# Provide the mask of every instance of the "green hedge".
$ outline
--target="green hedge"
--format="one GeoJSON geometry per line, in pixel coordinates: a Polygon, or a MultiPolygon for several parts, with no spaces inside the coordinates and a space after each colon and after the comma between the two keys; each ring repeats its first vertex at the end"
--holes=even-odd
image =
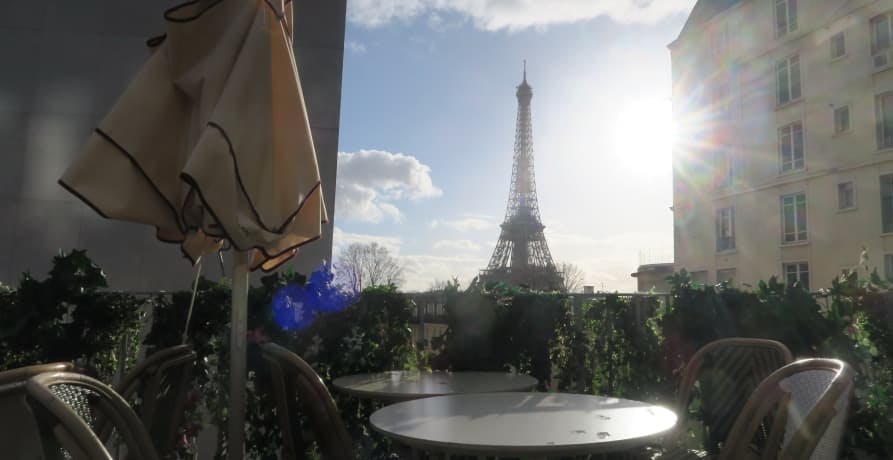
{"type": "Polygon", "coordinates": [[[122,365],[131,366],[138,348],[140,322],[142,317],[142,302],[131,295],[101,291],[108,286],[105,275],[83,252],[74,250],[68,254],[61,253],[53,259],[53,267],[45,280],[38,280],[27,272],[23,274],[16,288],[0,285],[0,371],[40,363],[63,361],[75,362],[83,371],[109,381],[122,365]],[[128,339],[130,352],[125,358],[126,363],[119,363],[119,345],[128,339]]]}
{"type": "MultiPolygon", "coordinates": [[[[249,343],[247,369],[246,421],[251,428],[246,434],[247,455],[251,458],[275,458],[281,443],[267,367],[252,342],[270,340],[294,351],[310,363],[325,381],[341,375],[397,369],[411,368],[420,361],[412,345],[410,328],[411,306],[408,299],[391,287],[367,288],[344,309],[315,315],[315,320],[304,330],[286,330],[276,321],[271,304],[276,293],[287,286],[300,286],[315,294],[330,289],[331,278],[322,275],[323,286],[312,287],[313,275],[310,281],[298,274],[286,273],[264,277],[260,286],[254,286],[249,289],[248,312],[249,343]]],[[[199,356],[200,369],[194,380],[192,417],[183,432],[194,435],[201,427],[200,408],[212,415],[212,423],[219,427],[217,458],[225,458],[228,397],[228,329],[230,290],[228,285],[200,280],[189,334],[199,356]]],[[[369,431],[366,422],[370,414],[381,405],[347,397],[332,391],[349,431],[357,443],[362,458],[387,458],[390,444],[369,431]]],[[[162,348],[179,343],[191,293],[179,292],[158,299],[152,329],[145,341],[149,349],[162,348]]],[[[195,446],[183,444],[181,454],[191,454],[195,446]]],[[[308,456],[314,455],[314,445],[304,446],[308,456]]]]}
{"type": "MultiPolygon", "coordinates": [[[[771,279],[751,289],[695,285],[684,271],[672,276],[669,303],[654,296],[605,295],[583,299],[557,293],[534,292],[500,284],[462,291],[453,283],[443,291],[448,327],[446,336],[434,341],[435,354],[430,357],[413,346],[410,325],[414,307],[409,298],[392,287],[369,288],[355,298],[342,298],[326,269],[305,277],[291,272],[268,276],[249,290],[249,341],[271,340],[290,348],[310,362],[326,381],[341,375],[396,369],[517,370],[537,377],[544,391],[581,391],[671,404],[683,365],[699,347],[718,338],[736,336],[772,338],[785,343],[797,357],[822,356],[840,358],[852,364],[859,374],[845,442],[847,458],[893,458],[893,296],[876,274],[855,272],[834,281],[831,288],[815,295],[771,279]],[[274,307],[276,295],[291,289],[299,289],[310,303],[334,299],[345,308],[321,308],[299,331],[285,328],[274,307]]],[[[125,340],[136,343],[144,302],[129,295],[104,291],[105,275],[80,250],[54,258],[54,268],[42,282],[26,274],[16,288],[0,287],[0,369],[56,360],[71,360],[108,381],[118,368],[119,346],[125,340]]],[[[201,279],[189,334],[200,359],[189,400],[191,414],[183,428],[182,455],[195,450],[187,440],[202,428],[201,411],[211,414],[212,423],[224,428],[227,419],[229,285],[201,279]]],[[[247,434],[248,453],[252,458],[271,458],[281,445],[266,370],[254,347],[249,347],[247,419],[253,430],[247,434]]],[[[180,342],[190,296],[188,290],[154,297],[153,326],[144,340],[148,353],[180,342]]],[[[381,404],[334,394],[362,458],[388,458],[390,445],[367,428],[368,415],[381,404]]],[[[225,428],[219,434],[219,458],[226,450],[225,428]]],[[[132,366],[133,353],[124,359],[132,366]]],[[[313,455],[313,446],[306,446],[308,455],[313,455]]]]}
{"type": "Polygon", "coordinates": [[[555,331],[559,325],[567,322],[569,311],[568,296],[558,293],[529,292],[506,284],[496,284],[488,289],[459,292],[455,284],[444,291],[448,328],[444,337],[435,344],[439,349],[438,355],[432,359],[432,367],[440,369],[465,370],[514,370],[532,375],[540,381],[542,388],[551,378],[550,351],[555,331]]]}
{"type": "MultiPolygon", "coordinates": [[[[855,272],[834,281],[831,289],[814,294],[772,279],[746,291],[724,284],[713,286],[695,285],[684,271],[671,276],[671,299],[665,309],[658,306],[658,297],[602,295],[575,307],[573,299],[556,293],[536,293],[498,285],[487,289],[447,295],[448,327],[440,356],[433,360],[438,366],[452,368],[516,369],[537,376],[543,385],[557,380],[558,390],[603,394],[671,404],[685,364],[695,351],[709,342],[726,337],[753,337],[774,339],[786,344],[796,357],[835,357],[850,363],[858,372],[854,399],[844,443],[846,458],[893,458],[893,331],[893,297],[875,274],[861,281],[855,272]],[[548,363],[532,357],[550,356],[548,363]]],[[[689,415],[695,421],[700,417],[696,411],[689,415]]]]}

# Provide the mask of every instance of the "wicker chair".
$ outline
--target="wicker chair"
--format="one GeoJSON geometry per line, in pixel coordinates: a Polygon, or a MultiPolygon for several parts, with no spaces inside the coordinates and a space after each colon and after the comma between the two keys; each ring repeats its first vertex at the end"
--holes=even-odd
{"type": "MultiPolygon", "coordinates": [[[[129,371],[115,389],[126,401],[139,401],[133,406],[151,437],[157,452],[163,456],[173,451],[176,446],[177,431],[182,424],[185,411],[185,403],[197,356],[190,345],[179,345],[157,351],[129,371]]],[[[107,441],[110,431],[103,424],[98,431],[102,440],[107,441]]]]}
{"type": "Polygon", "coordinates": [[[309,418],[311,425],[310,430],[318,444],[323,460],[352,460],[356,458],[353,448],[353,441],[345,428],[329,391],[309,364],[291,351],[272,343],[260,344],[261,354],[270,366],[274,396],[276,400],[279,423],[283,439],[282,458],[289,460],[303,458],[303,436],[298,419],[300,412],[309,418]]]}
{"type": "MultiPolygon", "coordinates": [[[[65,372],[48,372],[31,377],[24,385],[28,402],[41,433],[51,433],[63,453],[62,457],[77,460],[109,460],[113,458],[91,427],[95,419],[101,417],[111,423],[117,436],[122,440],[127,450],[128,458],[132,460],[157,460],[158,458],[147,433],[134,412],[121,397],[106,385],[90,377],[80,374],[65,372]]],[[[53,449],[45,449],[46,455],[54,455],[53,449]]]]}
{"type": "Polygon", "coordinates": [[[40,364],[12,369],[0,372],[0,385],[13,384],[19,382],[23,383],[30,378],[36,375],[47,372],[69,372],[75,369],[73,363],[65,362],[56,362],[58,363],[40,364]]]}
{"type": "MultiPolygon", "coordinates": [[[[677,395],[677,413],[678,417],[676,437],[681,436],[686,428],[686,421],[693,392],[697,383],[700,391],[701,403],[700,411],[705,430],[705,452],[698,452],[671,447],[659,458],[666,459],[703,458],[718,455],[720,445],[726,438],[737,416],[754,390],[770,374],[793,360],[791,352],[781,343],[773,340],[746,338],[726,338],[709,343],[697,351],[688,362],[677,395]]],[[[673,445],[673,438],[663,444],[673,445]]]]}
{"type": "Polygon", "coordinates": [[[3,428],[0,432],[0,444],[3,448],[4,457],[17,458],[46,458],[45,452],[48,439],[42,436],[31,409],[26,400],[25,383],[29,378],[44,372],[64,372],[73,370],[74,366],[70,363],[50,363],[23,367],[0,372],[0,424],[3,428]]]}
{"type": "Polygon", "coordinates": [[[842,361],[830,359],[804,359],[788,365],[776,371],[763,381],[752,395],[736,420],[722,449],[719,460],[730,460],[742,458],[746,454],[754,458],[792,460],[820,460],[837,458],[853,388],[853,369],[842,361]],[[754,444],[755,435],[764,430],[763,422],[768,416],[776,419],[768,432],[767,442],[762,449],[754,444]]]}

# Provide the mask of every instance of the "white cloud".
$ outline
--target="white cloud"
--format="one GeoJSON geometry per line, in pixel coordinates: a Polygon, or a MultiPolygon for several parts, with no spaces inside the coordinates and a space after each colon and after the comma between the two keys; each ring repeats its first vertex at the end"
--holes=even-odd
{"type": "Polygon", "coordinates": [[[429,12],[429,24],[441,25],[443,13],[451,13],[470,18],[477,28],[487,30],[517,30],[532,27],[543,27],[555,24],[570,23],[606,16],[620,23],[653,23],[671,14],[689,11],[696,0],[349,0],[348,17],[352,22],[373,27],[396,21],[408,21],[429,12]]]}
{"type": "Polygon", "coordinates": [[[365,222],[377,223],[387,218],[394,221],[400,221],[402,215],[394,201],[407,200],[415,201],[442,195],[442,191],[434,185],[430,175],[430,168],[420,162],[413,156],[377,150],[361,150],[355,153],[339,152],[336,200],[336,212],[340,218],[365,222]]]}
{"type": "Polygon", "coordinates": [[[348,5],[348,17],[350,21],[372,27],[382,25],[397,20],[407,20],[415,17],[425,10],[430,0],[349,0],[348,5]]]}
{"type": "Polygon", "coordinates": [[[496,221],[492,216],[478,215],[470,215],[458,219],[448,220],[434,220],[429,225],[431,228],[446,227],[462,232],[488,230],[496,228],[496,221]]]}
{"type": "Polygon", "coordinates": [[[672,262],[672,236],[658,232],[627,232],[620,234],[597,237],[574,232],[558,222],[553,222],[553,226],[545,228],[546,238],[555,261],[573,263],[582,269],[586,275],[584,284],[594,285],[596,289],[602,289],[610,291],[633,292],[636,288],[636,280],[629,275],[637,270],[638,263],[672,262]],[[666,259],[643,260],[644,253],[666,255],[666,259]]]}
{"type": "MultiPolygon", "coordinates": [[[[633,292],[636,288],[636,280],[630,276],[640,263],[672,262],[672,237],[658,232],[632,232],[596,237],[575,231],[559,222],[553,222],[552,231],[547,227],[546,237],[555,262],[568,262],[577,265],[585,274],[584,284],[593,286],[599,290],[633,292]],[[647,255],[652,251],[664,254],[666,258],[651,260],[643,260],[643,254],[647,255]]],[[[480,252],[486,249],[482,244],[467,240],[440,240],[432,243],[432,251],[445,251],[440,254],[402,254],[403,241],[397,237],[345,232],[336,226],[334,230],[334,258],[336,264],[338,253],[351,243],[366,243],[375,242],[387,248],[405,268],[405,281],[401,288],[405,291],[425,291],[437,280],[449,280],[456,276],[464,286],[485,267],[489,260],[488,255],[480,252]]]]}
{"type": "Polygon", "coordinates": [[[335,226],[333,237],[333,258],[336,265],[339,252],[353,243],[367,244],[374,241],[387,249],[392,256],[396,257],[405,270],[404,275],[405,280],[400,289],[406,291],[423,291],[429,289],[435,281],[449,280],[456,276],[464,286],[483,269],[488,262],[487,258],[470,255],[442,256],[425,254],[407,255],[400,255],[403,242],[400,238],[396,237],[347,232],[335,226]]]}
{"type": "Polygon", "coordinates": [[[432,246],[435,250],[448,250],[454,252],[476,252],[482,249],[480,245],[470,240],[463,239],[461,240],[439,240],[434,242],[432,246]]]}
{"type": "Polygon", "coordinates": [[[380,223],[386,216],[397,223],[402,219],[399,209],[393,204],[382,201],[375,189],[349,183],[343,183],[339,178],[336,195],[336,210],[338,217],[347,219],[373,223],[380,223]]]}
{"type": "Polygon", "coordinates": [[[362,54],[366,53],[367,49],[366,45],[361,42],[350,40],[345,41],[345,48],[351,52],[355,54],[362,54]]]}
{"type": "Polygon", "coordinates": [[[408,255],[399,257],[405,269],[405,282],[403,286],[403,291],[423,291],[429,289],[435,281],[450,280],[454,277],[458,278],[461,284],[465,286],[486,266],[488,259],[481,257],[444,256],[424,255],[408,255]]]}
{"type": "Polygon", "coordinates": [[[403,241],[397,237],[363,234],[346,232],[336,226],[333,231],[333,252],[335,256],[344,248],[354,243],[366,244],[375,242],[384,247],[393,255],[398,255],[403,241]]]}

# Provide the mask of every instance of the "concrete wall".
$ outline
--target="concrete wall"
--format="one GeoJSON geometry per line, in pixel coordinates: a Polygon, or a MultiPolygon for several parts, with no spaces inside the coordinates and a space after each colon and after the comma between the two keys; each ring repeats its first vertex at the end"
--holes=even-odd
{"type": "MultiPolygon", "coordinates": [[[[86,138],[148,56],[145,40],[164,31],[163,10],[179,1],[47,0],[36,2],[0,1],[0,194],[0,282],[14,284],[24,270],[43,276],[49,268],[52,256],[61,249],[82,248],[107,272],[112,288],[134,290],[182,289],[188,287],[193,268],[181,257],[177,246],[156,242],[153,228],[103,219],[56,184],[57,179],[79,151],[86,138]]],[[[346,0],[295,0],[295,50],[317,150],[327,208],[333,221],[346,0]]],[[[293,264],[298,271],[307,272],[331,255],[332,227],[329,223],[320,240],[305,247],[293,264]]],[[[205,274],[213,279],[222,275],[218,263],[206,264],[205,274]]]]}
{"type": "Polygon", "coordinates": [[[735,270],[736,282],[751,284],[774,275],[781,275],[784,263],[809,263],[811,289],[827,287],[843,268],[855,266],[862,247],[867,247],[873,263],[883,275],[885,254],[893,254],[893,233],[882,234],[879,176],[893,172],[893,149],[879,149],[875,136],[875,96],[893,90],[893,67],[873,68],[871,56],[870,19],[893,8],[893,0],[855,0],[847,2],[799,2],[799,28],[783,37],[774,37],[773,2],[742,1],[672,46],[674,82],[674,114],[680,136],[674,154],[674,218],[676,271],[684,267],[690,272],[704,272],[708,283],[718,282],[717,271],[735,270]],[[806,193],[808,240],[787,245],[782,242],[781,195],[801,192],[806,193]],[[802,121],[804,132],[804,169],[779,172],[778,128],[795,121],[802,121]],[[802,98],[780,106],[776,102],[776,62],[794,55],[800,56],[802,98]],[[716,210],[735,207],[735,250],[716,251],[716,210]],[[732,155],[735,179],[729,187],[715,180],[724,175],[713,155],[722,149],[732,155]],[[838,210],[837,185],[851,180],[855,184],[856,208],[838,210]],[[833,109],[849,105],[851,130],[841,133],[833,132],[833,109]],[[829,38],[841,31],[845,34],[846,56],[831,58],[829,38]],[[715,99],[714,87],[720,83],[730,86],[726,99],[715,99]]]}

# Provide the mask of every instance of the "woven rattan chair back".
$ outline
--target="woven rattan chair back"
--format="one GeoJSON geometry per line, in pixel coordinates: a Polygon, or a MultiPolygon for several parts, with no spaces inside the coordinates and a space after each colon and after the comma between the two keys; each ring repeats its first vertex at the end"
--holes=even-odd
{"type": "Polygon", "coordinates": [[[158,460],[157,455],[146,431],[137,416],[120,395],[104,384],[88,376],[65,372],[53,372],[36,375],[24,384],[28,402],[43,433],[51,433],[62,449],[65,458],[76,460],[104,460],[113,458],[97,435],[92,426],[99,417],[113,425],[115,434],[124,443],[129,460],[158,460]]]}
{"type": "Polygon", "coordinates": [[[55,453],[61,454],[59,446],[51,436],[43,436],[36,421],[32,410],[26,400],[25,383],[29,378],[44,372],[61,372],[70,371],[75,367],[70,363],[52,363],[23,367],[0,372],[0,427],[0,445],[3,451],[0,457],[38,459],[52,458],[55,453]]]}
{"type": "MultiPolygon", "coordinates": [[[[150,435],[157,452],[163,456],[173,451],[176,446],[176,435],[184,420],[186,398],[193,374],[197,355],[190,345],[179,345],[160,350],[152,354],[129,371],[115,389],[126,401],[130,401],[150,435]]],[[[103,425],[99,431],[103,440],[107,439],[109,429],[103,425]]]]}
{"type": "Polygon", "coordinates": [[[705,428],[705,450],[712,454],[718,453],[720,445],[726,438],[735,419],[752,393],[763,380],[773,372],[789,363],[793,360],[791,353],[782,343],[772,340],[748,338],[726,338],[709,343],[696,352],[688,362],[678,391],[677,410],[680,419],[677,425],[683,429],[686,425],[685,421],[696,385],[700,395],[700,416],[705,428]]]}
{"type": "Polygon", "coordinates": [[[802,460],[837,459],[853,387],[853,369],[842,361],[830,359],[803,359],[786,366],[769,375],[759,386],[748,401],[733,426],[720,456],[720,460],[740,459],[742,452],[756,453],[763,459],[802,460]],[[762,450],[752,442],[756,433],[764,429],[762,421],[771,415],[775,420],[768,433],[769,442],[762,450]]]}
{"type": "Polygon", "coordinates": [[[330,393],[320,378],[309,364],[291,351],[272,343],[260,344],[262,356],[269,363],[273,389],[283,441],[282,459],[293,460],[303,458],[304,438],[298,417],[302,414],[308,418],[311,425],[309,429],[317,443],[323,460],[352,460],[356,458],[353,448],[353,442],[344,425],[330,393]]]}

